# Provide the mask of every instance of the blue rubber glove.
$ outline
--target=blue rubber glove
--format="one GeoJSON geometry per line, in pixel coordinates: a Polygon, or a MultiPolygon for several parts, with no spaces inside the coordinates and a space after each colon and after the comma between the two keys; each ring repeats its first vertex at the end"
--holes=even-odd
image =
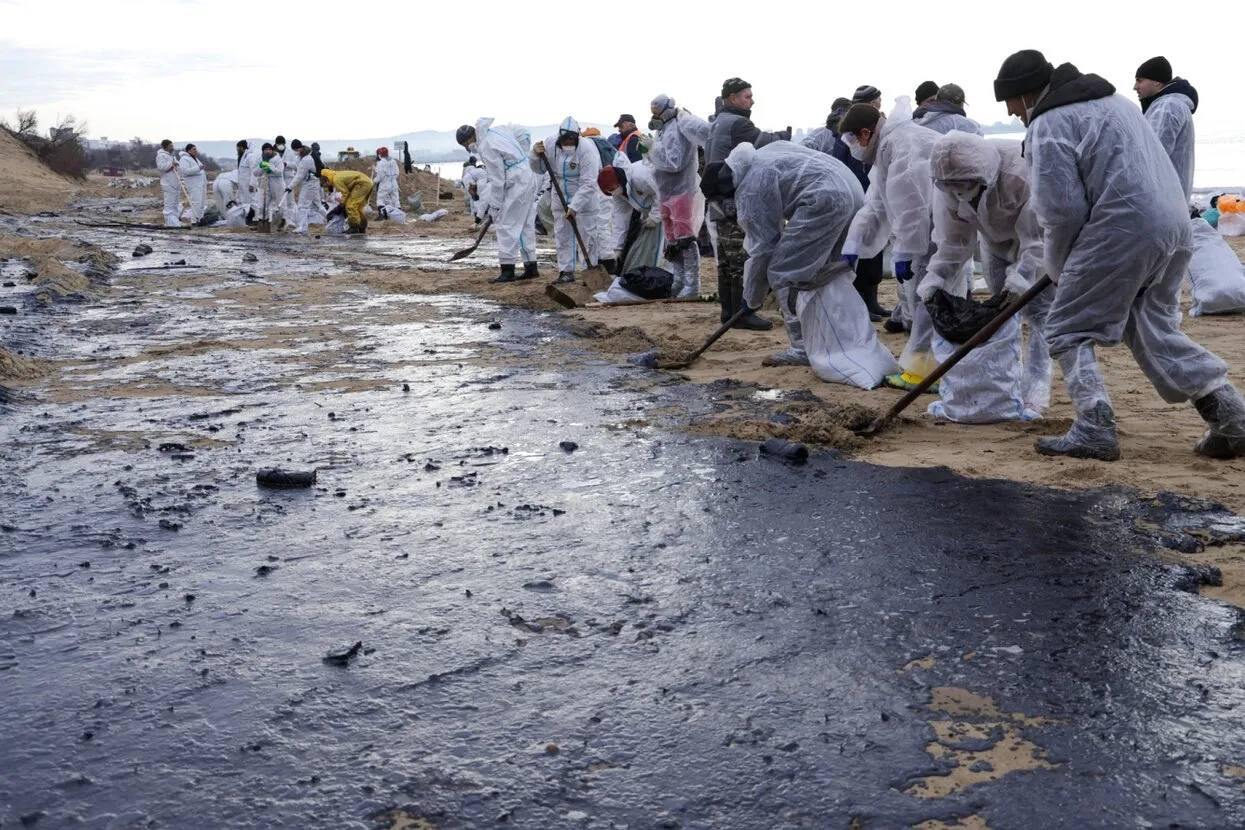
{"type": "Polygon", "coordinates": [[[896,261],[894,264],[894,274],[898,282],[903,283],[913,278],[912,264],[911,261],[896,261]]]}
{"type": "Polygon", "coordinates": [[[841,261],[847,263],[850,267],[855,268],[859,256],[855,254],[841,254],[841,261]]]}

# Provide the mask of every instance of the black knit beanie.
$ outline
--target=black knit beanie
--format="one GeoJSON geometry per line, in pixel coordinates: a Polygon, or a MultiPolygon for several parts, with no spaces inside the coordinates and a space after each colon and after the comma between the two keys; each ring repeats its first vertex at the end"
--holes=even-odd
{"type": "Polygon", "coordinates": [[[1157,56],[1142,63],[1136,72],[1135,78],[1152,80],[1164,84],[1170,83],[1173,78],[1173,70],[1168,60],[1162,56],[1157,56]]]}
{"type": "Polygon", "coordinates": [[[919,104],[927,99],[936,95],[939,89],[939,85],[936,82],[927,80],[919,85],[915,91],[915,102],[919,104]]]}
{"type": "Polygon", "coordinates": [[[852,103],[868,103],[874,100],[881,98],[881,93],[879,89],[871,85],[862,85],[855,90],[852,97],[852,103]]]}
{"type": "Polygon", "coordinates": [[[994,82],[994,89],[996,100],[1001,102],[1027,93],[1041,90],[1048,85],[1054,68],[1039,50],[1022,50],[1011,55],[1004,61],[994,82]]]}

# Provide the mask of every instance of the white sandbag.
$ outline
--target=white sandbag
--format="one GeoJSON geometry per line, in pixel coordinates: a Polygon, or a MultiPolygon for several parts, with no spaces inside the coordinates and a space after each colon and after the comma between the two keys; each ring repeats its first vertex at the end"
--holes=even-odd
{"type": "Polygon", "coordinates": [[[235,205],[227,209],[226,216],[224,221],[225,227],[234,228],[241,228],[246,226],[246,219],[247,207],[243,205],[235,205]]]}
{"type": "Polygon", "coordinates": [[[1189,266],[1189,278],[1192,290],[1193,302],[1190,313],[1195,316],[1241,312],[1245,311],[1245,268],[1238,257],[1218,233],[1200,217],[1192,220],[1192,255],[1189,266]]]}
{"type": "Polygon", "coordinates": [[[618,303],[645,302],[644,298],[622,287],[620,278],[615,277],[612,282],[609,288],[605,291],[594,294],[594,298],[597,302],[604,303],[618,303]]]}
{"type": "MultiPolygon", "coordinates": [[[[961,423],[973,424],[1034,420],[1040,417],[1039,413],[1025,405],[1023,394],[1023,371],[1021,353],[1021,328],[1017,318],[1013,317],[988,341],[969,353],[939,381],[940,399],[929,405],[927,412],[934,417],[961,423]]],[[[935,330],[932,336],[932,351],[939,364],[949,359],[960,346],[945,339],[935,330]]]]}
{"type": "Polygon", "coordinates": [[[1217,224],[1217,232],[1222,236],[1238,236],[1245,235],[1245,213],[1234,212],[1232,213],[1222,213],[1217,224]]]}
{"type": "Polygon", "coordinates": [[[385,215],[380,218],[391,221],[397,224],[406,224],[406,213],[399,208],[389,207],[385,209],[385,215]]]}
{"type": "Polygon", "coordinates": [[[797,301],[797,314],[800,320],[806,349],[812,370],[823,381],[856,386],[863,389],[873,389],[880,385],[886,376],[901,371],[895,358],[879,340],[862,299],[853,286],[853,272],[845,269],[845,273],[836,275],[825,287],[811,291],[800,291],[797,301]]]}
{"type": "Polygon", "coordinates": [[[347,228],[347,221],[346,217],[342,215],[338,215],[327,221],[324,232],[326,234],[333,235],[344,234],[347,228]]]}
{"type": "Polygon", "coordinates": [[[424,213],[419,216],[420,221],[429,223],[434,222],[449,214],[447,209],[442,208],[430,213],[424,213]]]}

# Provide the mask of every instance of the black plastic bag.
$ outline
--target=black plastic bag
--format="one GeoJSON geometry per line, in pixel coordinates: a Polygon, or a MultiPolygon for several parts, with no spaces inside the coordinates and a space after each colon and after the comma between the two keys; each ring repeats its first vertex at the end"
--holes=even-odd
{"type": "Polygon", "coordinates": [[[983,302],[968,298],[960,298],[939,289],[924,303],[933,321],[933,326],[940,336],[952,343],[963,344],[990,322],[1003,310],[1012,298],[1004,293],[983,302]]]}
{"type": "Polygon", "coordinates": [[[673,274],[663,269],[651,266],[646,266],[637,270],[626,273],[620,279],[621,287],[632,293],[649,300],[666,299],[672,297],[673,274]]]}

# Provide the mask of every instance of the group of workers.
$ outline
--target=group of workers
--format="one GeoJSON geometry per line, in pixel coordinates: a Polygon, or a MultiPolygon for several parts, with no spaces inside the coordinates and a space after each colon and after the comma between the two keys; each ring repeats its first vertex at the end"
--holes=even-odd
{"type": "Polygon", "coordinates": [[[222,221],[231,226],[245,226],[264,219],[294,233],[307,234],[310,225],[325,225],[338,213],[345,219],[344,233],[359,234],[367,232],[369,199],[376,193],[376,215],[383,219],[402,215],[398,163],[384,146],[376,149],[376,162],[371,175],[351,170],[334,170],[323,164],[318,143],[305,144],[296,138],[287,144],[283,135],[254,149],[246,139],[237,142],[237,168],[217,176],[212,183],[216,212],[209,211],[206,169],[194,144],[188,144],[176,157],[172,140],[163,140],[155,158],[162,188],[164,225],[181,227],[184,214],[182,199],[186,202],[191,224],[199,225],[222,221]]]}
{"type": "Polygon", "coordinates": [[[995,97],[1028,128],[1024,141],[988,140],[966,112],[963,89],[927,81],[916,88],[916,111],[901,97],[891,114],[882,113],[882,92],[866,84],[833,104],[824,128],[793,144],[790,129],[765,133],[752,124],[752,86],[737,77],[724,82],[712,119],[699,118],[663,93],[651,100],[651,136],[639,134],[635,117],[622,115],[610,140],[591,134],[568,117],[550,137],[532,144],[527,129],[486,119],[458,128],[457,140],[471,155],[473,202],[496,230],[501,283],[538,277],[534,227],[542,189],[550,192],[559,282],[573,281],[577,269],[601,263],[618,275],[663,259],[677,297],[699,294],[699,238],[703,224],[716,249],[721,320],[747,330],[773,328],[758,312],[771,291],[786,325],[790,348],[767,359],[769,365],[808,365],[822,379],[871,389],[883,384],[912,389],[932,370],[947,344],[930,311],[965,301],[972,289],[974,257],[981,255],[987,287],[1001,301],[1032,293],[1022,317],[1029,336],[1022,354],[1019,325],[1009,350],[1020,378],[1014,417],[1033,417],[1048,405],[1052,362],[1059,364],[1077,415],[1066,435],[1039,439],[1035,449],[1044,454],[1113,461],[1120,456],[1115,417],[1094,349],[1124,343],[1165,402],[1191,401],[1209,428],[1194,450],[1217,459],[1245,456],[1245,400],[1228,380],[1226,364],[1181,331],[1180,290],[1192,257],[1190,208],[1197,93],[1160,57],[1143,62],[1134,76],[1141,111],[1105,80],[1066,63],[1056,67],[1034,49],[1006,58],[994,82],[995,97]],[[877,301],[888,248],[900,300],[891,311],[877,301]],[[909,336],[898,360],[883,346],[872,323],[909,336]],[[1038,294],[1029,291],[1045,276],[1055,283],[1038,294]],[[660,235],[658,246],[640,242],[660,235]]]}

